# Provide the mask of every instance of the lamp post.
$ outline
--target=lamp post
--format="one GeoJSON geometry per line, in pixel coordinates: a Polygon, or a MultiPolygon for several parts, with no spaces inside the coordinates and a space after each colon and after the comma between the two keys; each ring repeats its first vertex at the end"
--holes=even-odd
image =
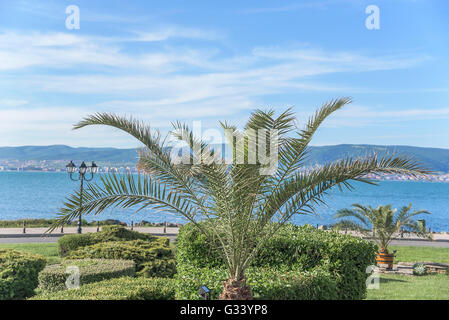
{"type": "MultiPolygon", "coordinates": [[[[66,166],[67,171],[69,174],[71,180],[76,181],[80,181],[80,208],[82,207],[83,195],[83,182],[86,181],[91,181],[93,178],[98,169],[97,165],[92,161],[92,162],[91,166],[87,166],[84,161],[83,161],[78,170],[78,178],[74,178],[74,173],[76,172],[77,168],[73,161],[69,161],[71,162],[66,166]],[[86,177],[86,173],[90,173],[90,178],[86,177]]],[[[81,223],[82,219],[81,215],[81,211],[79,215],[79,216],[77,233],[81,233],[82,232],[81,223]]]]}

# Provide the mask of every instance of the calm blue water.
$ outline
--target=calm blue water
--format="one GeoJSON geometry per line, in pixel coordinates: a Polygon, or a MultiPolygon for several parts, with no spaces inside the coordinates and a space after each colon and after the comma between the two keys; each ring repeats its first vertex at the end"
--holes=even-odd
{"type": "MultiPolygon", "coordinates": [[[[321,207],[317,209],[319,216],[298,216],[293,219],[293,223],[330,224],[335,222],[332,218],[333,214],[339,209],[347,207],[356,202],[366,205],[392,204],[395,208],[412,203],[415,209],[424,209],[430,211],[432,215],[425,215],[426,224],[435,231],[449,231],[449,183],[410,182],[382,181],[378,187],[356,182],[356,190],[352,192],[346,191],[342,193],[336,190],[328,198],[328,207],[321,207]]],[[[0,220],[31,218],[54,218],[65,197],[75,189],[79,188],[79,183],[71,181],[66,173],[22,172],[0,172],[0,220]]],[[[117,219],[129,223],[133,221],[137,222],[143,220],[154,222],[184,222],[182,218],[176,216],[148,210],[136,214],[131,210],[114,209],[104,213],[100,216],[85,216],[87,220],[117,219]]]]}

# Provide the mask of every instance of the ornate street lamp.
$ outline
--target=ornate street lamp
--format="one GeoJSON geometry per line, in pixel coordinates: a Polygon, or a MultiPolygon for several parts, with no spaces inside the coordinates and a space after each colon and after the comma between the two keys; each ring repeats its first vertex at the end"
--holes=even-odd
{"type": "MultiPolygon", "coordinates": [[[[71,162],[66,166],[67,171],[69,174],[71,180],[76,181],[80,181],[80,208],[82,207],[83,195],[83,182],[86,181],[91,181],[93,178],[98,169],[97,165],[92,161],[92,162],[91,166],[87,166],[84,161],[83,161],[78,170],[78,177],[74,179],[74,173],[76,172],[77,168],[73,161],[69,161],[71,162]],[[86,173],[90,173],[90,177],[86,177],[86,173]]],[[[78,227],[77,232],[80,233],[82,232],[81,223],[82,219],[81,215],[81,211],[80,213],[78,223],[78,227]]]]}

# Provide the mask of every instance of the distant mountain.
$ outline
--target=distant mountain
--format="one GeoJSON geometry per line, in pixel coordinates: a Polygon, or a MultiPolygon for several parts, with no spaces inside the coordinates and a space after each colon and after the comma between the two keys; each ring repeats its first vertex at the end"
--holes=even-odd
{"type": "Polygon", "coordinates": [[[0,159],[7,160],[77,160],[119,162],[129,162],[133,163],[137,161],[137,157],[138,155],[136,149],[99,148],[89,148],[83,147],[75,148],[64,145],[52,145],[50,146],[31,146],[9,147],[0,147],[0,159]]]}
{"type": "Polygon", "coordinates": [[[343,145],[325,146],[319,146],[311,147],[310,153],[308,159],[308,164],[322,164],[326,162],[330,162],[341,159],[348,156],[352,157],[365,156],[376,153],[380,156],[388,154],[392,154],[406,156],[414,158],[423,166],[436,172],[443,173],[449,173],[449,149],[406,146],[392,146],[370,145],[364,145],[342,144],[343,145]]]}
{"type": "MultiPolygon", "coordinates": [[[[348,144],[325,146],[311,146],[306,165],[322,164],[341,159],[348,156],[353,157],[366,156],[375,152],[379,155],[392,154],[409,156],[414,158],[427,168],[439,172],[449,173],[449,149],[403,146],[358,145],[348,144]]],[[[137,163],[137,154],[136,149],[96,148],[75,148],[63,145],[54,145],[52,146],[32,146],[10,147],[0,147],[0,159],[5,160],[84,160],[106,161],[112,163],[137,163]]]]}

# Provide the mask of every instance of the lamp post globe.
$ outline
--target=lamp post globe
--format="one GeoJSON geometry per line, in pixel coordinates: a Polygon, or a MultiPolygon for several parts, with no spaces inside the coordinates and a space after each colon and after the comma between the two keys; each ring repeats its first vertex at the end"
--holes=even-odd
{"type": "MultiPolygon", "coordinates": [[[[76,171],[77,167],[71,160],[67,166],[66,164],[66,169],[69,174],[71,180],[76,181],[80,181],[80,201],[79,206],[82,207],[83,195],[83,189],[84,181],[90,181],[93,179],[94,175],[98,170],[98,166],[92,161],[92,166],[87,166],[84,161],[82,163],[78,169],[79,174],[77,179],[74,178],[73,175],[76,171]],[[90,177],[86,177],[86,173],[90,172],[90,177]]],[[[81,228],[82,220],[81,211],[78,218],[78,227],[77,232],[82,234],[82,226],[81,228]]]]}
{"type": "Polygon", "coordinates": [[[87,169],[87,167],[84,161],[83,161],[79,168],[79,172],[82,176],[83,175],[86,173],[87,169]]]}
{"type": "Polygon", "coordinates": [[[66,169],[69,174],[73,174],[76,170],[76,167],[74,163],[72,162],[74,161],[70,161],[70,162],[67,166],[66,164],[66,169]]]}
{"type": "Polygon", "coordinates": [[[90,169],[91,173],[95,174],[98,170],[98,166],[95,164],[96,163],[92,161],[92,163],[90,167],[90,169]]]}

